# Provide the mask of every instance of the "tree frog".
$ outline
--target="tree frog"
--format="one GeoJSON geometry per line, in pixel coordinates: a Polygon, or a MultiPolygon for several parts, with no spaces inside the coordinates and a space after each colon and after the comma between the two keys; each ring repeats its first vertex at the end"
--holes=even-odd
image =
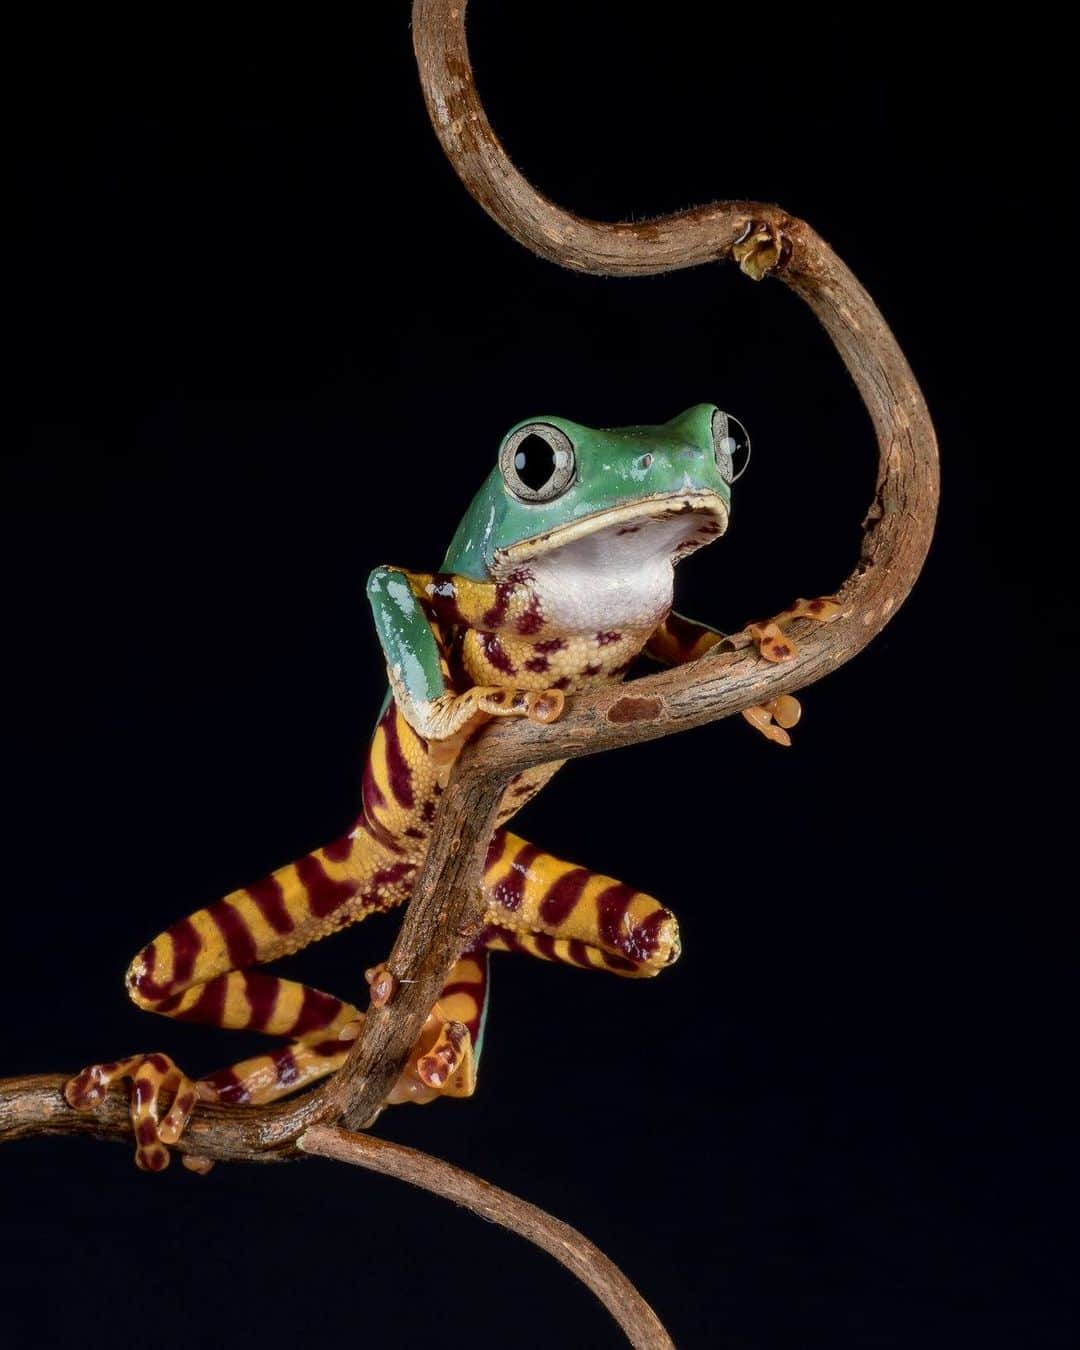
{"type": "MultiPolygon", "coordinates": [[[[150,1053],[86,1067],[65,1088],[71,1106],[92,1110],[114,1080],[130,1077],[137,1164],[150,1171],[162,1170],[197,1101],[266,1104],[339,1068],[362,1024],[363,1012],[347,1001],[257,968],[335,931],[405,901],[421,866],[449,767],[465,739],[491,718],[517,715],[548,723],[559,717],[566,697],[596,682],[620,680],[640,654],[671,664],[695,659],[725,639],[718,631],[672,611],[673,565],[726,531],[739,461],[748,456],[749,441],[739,421],[714,405],[700,404],[661,425],[594,430],[555,415],[521,421],[503,437],[496,463],[461,521],[438,573],[376,567],[366,587],[391,686],[362,771],[362,814],[346,835],[175,923],[137,954],[127,972],[128,994],[143,1009],[188,1021],[261,1031],[286,1042],[279,1048],[193,1081],[166,1054],[150,1053]]],[[[457,963],[387,1104],[469,1096],[475,1091],[491,951],[510,951],[631,978],[652,977],[678,959],[677,919],[661,902],[616,879],[552,856],[503,826],[553,776],[558,763],[520,774],[505,792],[483,874],[486,925],[457,963]]],[[[838,607],[830,600],[800,601],[773,620],[747,629],[765,659],[788,659],[796,649],[782,627],[792,617],[832,618],[838,607]]],[[[752,711],[752,722],[775,739],[785,740],[799,709],[792,698],[752,711]]],[[[389,973],[369,972],[372,1000],[385,1000],[389,973]]]]}

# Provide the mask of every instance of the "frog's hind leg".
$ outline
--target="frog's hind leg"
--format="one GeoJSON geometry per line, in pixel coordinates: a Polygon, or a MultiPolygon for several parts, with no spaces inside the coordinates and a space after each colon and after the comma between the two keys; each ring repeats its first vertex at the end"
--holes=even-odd
{"type": "Polygon", "coordinates": [[[612,878],[554,857],[508,831],[496,831],[486,859],[483,886],[488,905],[485,918],[490,926],[489,947],[524,950],[546,959],[638,977],[653,976],[677,959],[680,949],[676,916],[654,898],[612,878]]]}
{"type": "MultiPolygon", "coordinates": [[[[142,1008],[179,1019],[288,1037],[295,1043],[273,1056],[262,1056],[253,1083],[256,1091],[267,1087],[267,1061],[274,1060],[274,1087],[290,1092],[335,1067],[343,1055],[342,1032],[360,1016],[353,1005],[297,983],[248,969],[299,949],[344,926],[403,900],[410,891],[416,865],[394,854],[361,823],[353,832],[170,926],[133,959],[126,978],[130,996],[142,1008]]],[[[216,1075],[195,1085],[164,1055],[142,1055],[86,1068],[66,1085],[69,1104],[88,1110],[99,1104],[111,1081],[133,1079],[132,1114],[140,1165],[158,1171],[168,1160],[162,1144],[178,1139],[196,1097],[226,1099],[231,1080],[216,1075]],[[162,1092],[174,1094],[174,1104],[159,1128],[159,1100],[162,1092]]],[[[249,1090],[239,1079],[233,1099],[242,1099],[249,1090]]]]}

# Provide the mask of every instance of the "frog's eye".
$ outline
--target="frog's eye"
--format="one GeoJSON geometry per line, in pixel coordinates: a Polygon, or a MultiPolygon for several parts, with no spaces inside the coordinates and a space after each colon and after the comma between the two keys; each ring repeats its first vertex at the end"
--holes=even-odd
{"type": "Polygon", "coordinates": [[[716,462],[722,477],[729,483],[736,481],[745,471],[750,459],[750,439],[743,425],[734,416],[717,409],[712,416],[712,434],[716,462]]]}
{"type": "Polygon", "coordinates": [[[548,423],[537,422],[520,427],[507,437],[500,452],[500,468],[506,485],[515,496],[526,502],[544,502],[552,500],[566,490],[574,479],[575,457],[572,442],[562,430],[548,423]]]}

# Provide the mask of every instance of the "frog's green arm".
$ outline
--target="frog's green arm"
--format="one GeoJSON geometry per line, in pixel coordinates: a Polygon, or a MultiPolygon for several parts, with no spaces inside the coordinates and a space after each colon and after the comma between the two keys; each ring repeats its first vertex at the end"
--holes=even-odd
{"type": "Polygon", "coordinates": [[[479,685],[455,691],[438,630],[428,615],[449,627],[499,628],[513,611],[512,599],[523,589],[516,581],[496,583],[477,582],[448,574],[413,573],[391,567],[379,567],[369,577],[367,591],[384,655],[394,701],[411,727],[427,741],[447,741],[447,757],[455,755],[462,739],[491,717],[523,715],[540,722],[553,721],[561,711],[564,699],[560,690],[519,690],[498,685],[479,685]]]}
{"type": "Polygon", "coordinates": [[[448,682],[446,667],[435,633],[413,585],[410,574],[399,569],[382,566],[370,573],[366,588],[378,636],[387,664],[395,694],[403,691],[411,703],[431,704],[447,692],[448,682]]]}

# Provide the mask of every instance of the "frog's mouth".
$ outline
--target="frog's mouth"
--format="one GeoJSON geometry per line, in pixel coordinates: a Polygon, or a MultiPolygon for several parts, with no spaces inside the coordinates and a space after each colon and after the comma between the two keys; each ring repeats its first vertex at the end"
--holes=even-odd
{"type": "Polygon", "coordinates": [[[643,559],[665,553],[674,563],[723,534],[728,526],[728,506],[718,494],[707,490],[689,490],[657,495],[600,511],[536,535],[495,552],[492,570],[496,575],[572,544],[586,541],[601,552],[643,559]]]}

